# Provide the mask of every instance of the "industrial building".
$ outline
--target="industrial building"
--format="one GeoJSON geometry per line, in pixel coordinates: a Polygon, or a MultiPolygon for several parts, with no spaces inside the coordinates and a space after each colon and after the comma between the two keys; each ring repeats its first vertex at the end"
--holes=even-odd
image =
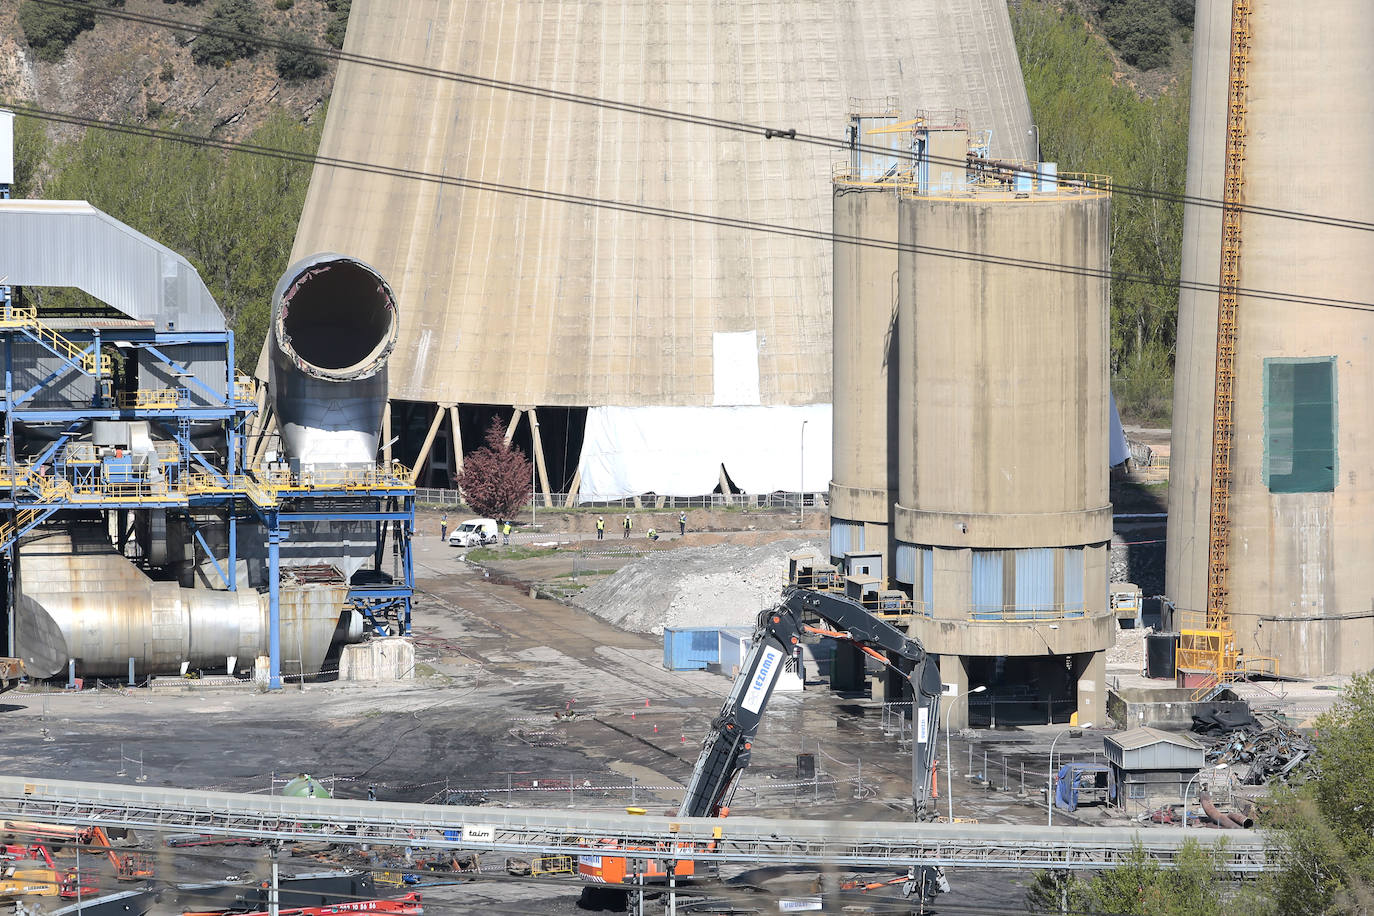
{"type": "Polygon", "coordinates": [[[1225,207],[1189,203],[1185,209],[1170,477],[1166,590],[1185,640],[1180,662],[1195,683],[1254,670],[1258,659],[1285,675],[1314,676],[1365,671],[1374,665],[1374,569],[1367,560],[1374,547],[1374,442],[1366,402],[1374,365],[1374,317],[1364,305],[1374,287],[1374,239],[1362,223],[1374,209],[1374,176],[1367,170],[1313,168],[1313,146],[1294,137],[1319,137],[1323,157],[1335,162],[1360,161],[1374,138],[1374,107],[1368,102],[1368,37],[1374,27],[1374,6],[1332,0],[1296,5],[1260,0],[1238,3],[1203,0],[1197,4],[1187,185],[1189,200],[1225,201],[1225,207]],[[1197,651],[1189,653],[1189,628],[1197,628],[1197,651]]]}
{"type": "MultiPolygon", "coordinates": [[[[4,364],[4,452],[0,459],[0,507],[12,513],[0,530],[5,570],[6,655],[22,659],[28,676],[144,682],[151,676],[188,674],[255,677],[270,688],[327,670],[364,635],[408,633],[413,580],[409,543],[414,523],[414,492],[405,469],[376,462],[386,363],[400,321],[393,292],[368,265],[340,255],[318,255],[288,269],[273,304],[272,385],[260,392],[234,368],[234,335],[196,271],[183,257],[81,201],[8,200],[13,161],[7,139],[0,150],[0,354],[4,364]],[[283,421],[282,447],[258,465],[248,463],[247,421],[269,400],[283,421]],[[69,288],[87,296],[56,311],[31,304],[33,287],[69,288]]],[[[10,113],[0,111],[0,136],[9,138],[10,113]]]]}
{"type": "MultiPolygon", "coordinates": [[[[1106,710],[1102,651],[1113,642],[1115,629],[1106,594],[1111,511],[1107,493],[1109,422],[1107,299],[1109,184],[1102,176],[1057,175],[1053,163],[1020,163],[990,158],[986,132],[974,130],[963,113],[927,113],[903,122],[895,112],[863,111],[852,114],[853,155],[834,180],[836,430],[830,554],[850,588],[882,603],[898,589],[909,602],[912,634],[942,659],[941,676],[962,695],[973,685],[985,688],[974,715],[1004,722],[1100,721],[1106,710]]],[[[970,712],[958,703],[949,713],[958,725],[970,712]]]]}
{"type": "Polygon", "coordinates": [[[389,427],[399,458],[415,457],[419,484],[444,486],[495,416],[535,457],[544,501],[565,492],[567,501],[744,491],[824,492],[831,473],[831,281],[826,200],[833,160],[843,152],[801,135],[831,136],[856,97],[883,107],[963,108],[986,128],[992,155],[1033,159],[1035,140],[1005,5],[1001,0],[946,0],[918,5],[882,0],[857,11],[795,0],[456,5],[433,0],[354,0],[345,51],[403,62],[406,67],[376,68],[354,58],[341,62],[320,149],[321,157],[401,168],[404,176],[316,164],[296,243],[295,258],[323,249],[356,253],[386,276],[408,308],[390,373],[389,427]],[[720,225],[717,216],[801,230],[801,235],[720,225]]]}

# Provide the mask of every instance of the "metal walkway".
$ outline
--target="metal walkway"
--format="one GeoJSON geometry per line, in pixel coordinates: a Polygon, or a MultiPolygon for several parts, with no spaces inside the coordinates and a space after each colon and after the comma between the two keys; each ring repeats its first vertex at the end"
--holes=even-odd
{"type": "Polygon", "coordinates": [[[24,778],[0,776],[0,817],[12,820],[111,826],[285,840],[384,845],[445,847],[519,854],[595,854],[633,848],[657,857],[734,863],[906,867],[919,864],[1014,869],[1095,869],[1117,864],[1137,841],[1146,852],[1168,865],[1186,839],[1219,848],[1230,871],[1250,874],[1274,868],[1266,856],[1266,838],[1261,832],[1162,828],[1071,828],[992,824],[985,825],[766,819],[762,818],[682,819],[570,810],[504,809],[268,796],[24,778]]]}

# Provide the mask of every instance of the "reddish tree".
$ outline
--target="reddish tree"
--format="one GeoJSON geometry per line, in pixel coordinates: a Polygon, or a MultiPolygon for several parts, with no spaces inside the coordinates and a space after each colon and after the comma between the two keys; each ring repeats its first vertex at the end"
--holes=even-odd
{"type": "Polygon", "coordinates": [[[458,485],[467,504],[479,515],[499,519],[509,519],[532,495],[532,467],[522,450],[510,446],[505,440],[503,426],[499,418],[494,417],[485,435],[485,445],[464,458],[463,470],[458,480],[458,485]]]}

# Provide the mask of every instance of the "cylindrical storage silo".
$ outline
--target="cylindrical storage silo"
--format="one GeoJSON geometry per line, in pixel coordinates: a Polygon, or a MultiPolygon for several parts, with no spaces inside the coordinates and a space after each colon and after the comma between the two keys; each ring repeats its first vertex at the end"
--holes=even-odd
{"type": "Polygon", "coordinates": [[[831,561],[838,564],[846,552],[875,551],[883,553],[883,576],[890,575],[889,518],[896,491],[895,423],[897,287],[897,187],[836,179],[833,192],[834,229],[833,342],[834,392],[832,478],[830,489],[831,561]],[[891,247],[870,244],[869,240],[890,241],[891,247]]]}
{"type": "MultiPolygon", "coordinates": [[[[962,657],[971,677],[976,661],[1031,656],[1018,668],[1002,660],[983,683],[1040,685],[1057,676],[1063,682],[1045,706],[1055,718],[1054,701],[1075,703],[1083,720],[1103,703],[1101,650],[1112,643],[1114,623],[1106,603],[1111,514],[1108,496],[1108,194],[1061,184],[1040,192],[971,192],[946,196],[904,193],[899,204],[900,271],[898,428],[899,492],[894,514],[896,578],[910,589],[919,610],[912,629],[932,653],[962,657]],[[997,263],[1010,258],[1051,269],[997,263]]],[[[1042,707],[1028,721],[1046,721],[1042,707]]]]}
{"type": "MultiPolygon", "coordinates": [[[[1241,214],[1239,244],[1239,301],[1233,389],[1228,587],[1231,625],[1244,655],[1276,657],[1280,673],[1309,676],[1362,671],[1374,666],[1374,634],[1369,617],[1374,587],[1374,422],[1367,407],[1374,368],[1374,315],[1367,310],[1292,301],[1294,296],[1361,302],[1374,300],[1374,233],[1294,217],[1303,214],[1367,221],[1374,212],[1374,172],[1363,166],[1374,143],[1374,87],[1368,74],[1374,4],[1352,0],[1314,0],[1304,4],[1251,0],[1244,100],[1245,133],[1241,193],[1244,206],[1280,210],[1279,215],[1241,214]]],[[[1166,589],[1188,627],[1207,608],[1214,393],[1222,215],[1215,207],[1187,206],[1185,212],[1171,452],[1166,589]]],[[[1232,3],[1198,0],[1196,18],[1187,195],[1218,200],[1224,192],[1232,3]]]]}

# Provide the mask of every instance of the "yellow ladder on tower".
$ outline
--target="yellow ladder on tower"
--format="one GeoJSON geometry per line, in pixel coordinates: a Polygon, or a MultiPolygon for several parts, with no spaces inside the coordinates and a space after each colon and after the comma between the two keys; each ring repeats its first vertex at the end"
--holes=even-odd
{"type": "Polygon", "coordinates": [[[1197,629],[1180,628],[1177,669],[1205,673],[1193,696],[1201,698],[1243,674],[1229,614],[1229,575],[1231,468],[1233,433],[1234,377],[1238,316],[1238,295],[1242,239],[1241,207],[1243,198],[1246,127],[1246,76],[1250,55],[1250,0],[1232,0],[1227,121],[1215,372],[1208,564],[1208,593],[1205,626],[1197,629]]]}

